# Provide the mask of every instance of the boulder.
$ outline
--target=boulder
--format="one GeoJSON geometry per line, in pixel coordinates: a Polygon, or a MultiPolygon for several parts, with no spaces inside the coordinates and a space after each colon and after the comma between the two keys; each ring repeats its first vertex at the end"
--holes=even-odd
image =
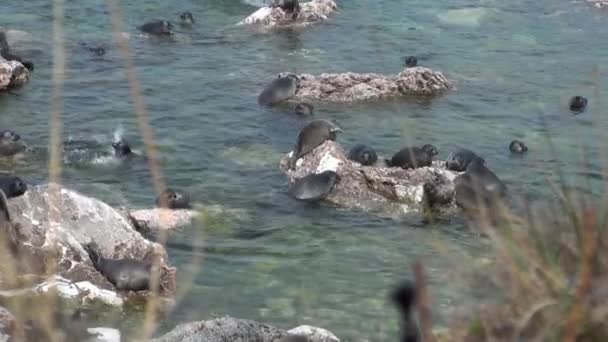
{"type": "Polygon", "coordinates": [[[162,245],[148,241],[132,227],[128,220],[116,210],[100,200],[85,196],[77,192],[51,184],[31,187],[23,196],[9,199],[8,204],[11,220],[8,226],[8,235],[10,254],[16,257],[10,270],[16,273],[19,279],[52,278],[44,283],[36,285],[31,281],[26,284],[15,282],[6,270],[0,273],[0,282],[2,289],[23,287],[27,285],[36,289],[56,288],[61,293],[71,294],[84,300],[101,299],[110,304],[122,304],[121,298],[149,296],[149,291],[140,291],[136,293],[117,293],[113,285],[95,269],[83,245],[92,242],[96,243],[101,254],[107,258],[128,258],[151,261],[157,260],[160,268],[160,296],[170,300],[175,292],[175,269],[169,265],[167,253],[162,245]]]}
{"type": "Polygon", "coordinates": [[[405,68],[399,75],[384,75],[372,73],[360,74],[351,72],[335,74],[322,74],[317,76],[308,74],[298,74],[298,85],[293,99],[299,102],[318,101],[344,103],[391,98],[406,95],[431,96],[440,94],[455,87],[441,72],[422,67],[405,68]]]}
{"type": "Polygon", "coordinates": [[[586,0],[587,2],[591,4],[597,8],[608,8],[608,0],[586,0]]]}
{"type": "Polygon", "coordinates": [[[8,61],[1,57],[0,58],[0,91],[18,87],[26,83],[29,78],[29,72],[23,65],[23,64],[17,61],[8,61]]]}
{"type": "Polygon", "coordinates": [[[289,170],[287,166],[291,152],[282,158],[279,166],[281,171],[286,174],[290,184],[296,180],[312,173],[320,173],[327,170],[332,170],[338,174],[339,180],[328,195],[325,201],[347,208],[356,208],[371,211],[381,211],[400,214],[418,211],[424,208],[427,203],[433,206],[438,205],[440,209],[454,209],[454,180],[459,173],[447,170],[443,161],[434,161],[432,166],[406,170],[401,168],[390,168],[380,161],[372,166],[364,166],[347,158],[347,154],[338,143],[331,141],[326,141],[311,152],[298,160],[295,169],[289,170]],[[430,199],[424,184],[429,184],[434,190],[430,199]]]}
{"type": "Polygon", "coordinates": [[[292,20],[292,13],[287,13],[280,8],[264,7],[261,8],[237,24],[238,25],[249,25],[254,24],[269,28],[278,27],[284,27],[305,26],[327,20],[329,14],[337,10],[337,6],[334,0],[312,0],[312,1],[300,4],[301,9],[296,20],[292,20]]]}
{"type": "Polygon", "coordinates": [[[300,326],[291,330],[287,331],[265,324],[249,320],[238,319],[230,317],[225,317],[206,321],[194,322],[178,325],[173,330],[162,336],[153,340],[153,342],[219,342],[223,341],[238,342],[282,342],[285,337],[294,335],[306,337],[308,342],[339,342],[341,341],[330,332],[324,329],[308,326],[300,326]]]}

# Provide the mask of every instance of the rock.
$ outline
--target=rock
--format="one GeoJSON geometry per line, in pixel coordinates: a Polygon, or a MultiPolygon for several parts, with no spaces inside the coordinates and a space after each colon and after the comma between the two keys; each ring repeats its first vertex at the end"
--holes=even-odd
{"type": "Polygon", "coordinates": [[[10,341],[12,335],[13,335],[17,325],[15,317],[6,309],[4,307],[0,307],[0,341],[10,341]]]}
{"type": "Polygon", "coordinates": [[[350,72],[338,74],[322,74],[318,76],[307,74],[298,75],[299,83],[293,101],[305,101],[350,102],[389,98],[405,95],[421,95],[430,96],[440,94],[454,87],[452,83],[440,72],[423,67],[414,67],[405,69],[396,76],[369,73],[364,75],[350,72]]]}
{"type": "Polygon", "coordinates": [[[287,175],[290,184],[296,180],[312,173],[320,173],[327,170],[335,171],[341,179],[334,186],[326,199],[329,202],[348,208],[357,208],[369,211],[383,211],[405,213],[421,210],[424,204],[424,183],[432,183],[437,190],[433,192],[436,196],[442,196],[441,200],[437,198],[433,201],[446,209],[454,208],[453,200],[454,192],[454,180],[459,173],[445,169],[445,162],[435,161],[431,166],[407,170],[399,168],[389,168],[381,163],[371,166],[364,166],[348,159],[346,153],[339,144],[333,141],[326,141],[311,152],[298,160],[294,170],[289,170],[287,166],[290,154],[283,157],[280,162],[280,170],[287,175]]]}
{"type": "Polygon", "coordinates": [[[310,326],[300,326],[291,330],[287,331],[265,324],[249,320],[238,319],[230,317],[225,317],[206,321],[194,322],[177,325],[173,330],[166,334],[153,340],[153,342],[221,342],[225,341],[236,342],[278,342],[283,338],[287,336],[294,335],[307,337],[308,342],[340,342],[340,340],[327,330],[310,326]]]}
{"type": "Polygon", "coordinates": [[[597,8],[608,8],[608,0],[587,0],[588,3],[590,3],[597,8]]]}
{"type": "Polygon", "coordinates": [[[304,336],[308,338],[308,342],[340,342],[340,340],[332,333],[327,330],[307,325],[302,325],[288,331],[289,334],[294,335],[300,336],[304,336]]]}
{"type": "Polygon", "coordinates": [[[145,234],[156,234],[161,231],[173,230],[191,224],[193,219],[197,214],[198,212],[194,210],[184,209],[175,210],[171,209],[155,208],[147,209],[133,210],[128,212],[128,217],[131,221],[137,230],[145,234]]]}
{"type": "Polygon", "coordinates": [[[284,331],[271,326],[253,321],[226,317],[205,321],[193,322],[179,325],[168,333],[152,341],[157,342],[221,342],[225,341],[236,342],[277,342],[284,336],[288,334],[284,331]]]}
{"type": "Polygon", "coordinates": [[[337,10],[337,6],[334,0],[312,0],[312,1],[300,4],[300,10],[297,19],[292,20],[292,13],[288,13],[280,8],[263,7],[258,10],[237,24],[238,25],[249,25],[254,24],[269,28],[278,27],[284,27],[305,26],[327,20],[328,15],[337,10]]]}
{"type": "MultiPolygon", "coordinates": [[[[136,293],[116,293],[112,284],[96,270],[82,245],[92,242],[96,243],[102,255],[108,258],[128,258],[152,261],[158,257],[161,277],[159,294],[165,299],[171,299],[175,292],[175,269],[168,264],[168,257],[164,247],[143,238],[118,211],[101,201],[64,188],[59,189],[56,200],[50,190],[51,185],[41,185],[32,187],[22,196],[10,199],[8,203],[11,219],[9,231],[11,255],[16,255],[17,274],[23,277],[55,277],[50,281],[33,287],[42,291],[52,287],[69,296],[77,296],[83,300],[100,299],[110,304],[120,305],[123,298],[127,299],[132,296],[143,297],[149,295],[149,291],[140,291],[136,293]],[[75,284],[67,284],[67,279],[75,284]]],[[[23,285],[10,283],[15,281],[5,276],[6,272],[0,272],[0,282],[2,289],[23,285]]]]}
{"type": "Polygon", "coordinates": [[[1,57],[0,58],[0,91],[18,87],[26,83],[29,78],[29,72],[21,62],[15,61],[8,61],[1,57]]]}

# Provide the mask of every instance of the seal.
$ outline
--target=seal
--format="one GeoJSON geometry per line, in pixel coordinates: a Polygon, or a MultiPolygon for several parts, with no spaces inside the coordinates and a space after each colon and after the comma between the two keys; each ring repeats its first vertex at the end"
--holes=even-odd
{"type": "Polygon", "coordinates": [[[405,66],[408,68],[416,67],[417,65],[417,57],[415,56],[409,56],[405,58],[405,66]]]}
{"type": "Polygon", "coordinates": [[[306,103],[299,103],[295,106],[294,110],[295,114],[305,116],[312,116],[313,114],[314,108],[312,104],[306,103]]]}
{"type": "Polygon", "coordinates": [[[160,207],[172,209],[191,209],[189,197],[185,194],[176,191],[172,189],[168,188],[161,192],[161,194],[157,197],[156,202],[156,206],[160,207]]]}
{"type": "Polygon", "coordinates": [[[368,146],[361,144],[357,144],[349,151],[348,155],[348,159],[359,163],[364,166],[369,166],[375,164],[377,160],[377,155],[374,149],[368,146]]]}
{"type": "Polygon", "coordinates": [[[155,21],[148,22],[143,25],[139,26],[138,29],[143,32],[151,35],[160,36],[167,36],[173,34],[173,26],[170,22],[163,20],[153,20],[155,21]]]}
{"type": "Polygon", "coordinates": [[[318,201],[326,198],[334,186],[339,180],[339,176],[333,171],[328,170],[318,174],[310,174],[295,181],[293,185],[288,190],[288,194],[293,198],[304,201],[318,201]]]}
{"type": "Polygon", "coordinates": [[[121,138],[121,140],[112,143],[112,148],[113,146],[115,156],[119,158],[131,158],[137,156],[132,150],[129,143],[123,138],[121,138]]]}
{"type": "Polygon", "coordinates": [[[97,56],[101,57],[102,56],[106,54],[106,49],[101,45],[97,45],[91,46],[85,42],[81,42],[80,45],[97,56]]]}
{"type": "Polygon", "coordinates": [[[25,182],[20,178],[16,176],[0,176],[0,189],[3,191],[7,198],[12,198],[20,196],[24,194],[27,190],[27,186],[25,182]]]}
{"type": "Polygon", "coordinates": [[[573,113],[578,114],[583,112],[586,108],[588,102],[587,98],[586,98],[582,96],[576,96],[572,97],[569,103],[569,108],[573,113]]]}
{"type": "Polygon", "coordinates": [[[180,14],[180,25],[185,26],[192,26],[195,22],[192,12],[187,11],[180,14]]]}
{"type": "Polygon", "coordinates": [[[475,160],[479,160],[482,164],[486,163],[484,159],[480,157],[472,151],[467,149],[460,149],[455,153],[451,153],[448,157],[446,161],[446,168],[449,170],[461,172],[465,171],[471,162],[475,160]]]}
{"type": "Polygon", "coordinates": [[[454,180],[455,188],[455,200],[457,205],[467,211],[473,211],[483,207],[492,207],[505,197],[507,193],[507,187],[491,170],[486,167],[481,159],[474,159],[468,166],[464,174],[460,175],[454,180]]]}
{"type": "Polygon", "coordinates": [[[280,8],[284,11],[289,14],[291,14],[291,18],[292,20],[296,20],[299,14],[301,8],[298,0],[273,0],[270,7],[275,8],[280,8]]]}
{"type": "Polygon", "coordinates": [[[23,64],[24,67],[30,71],[34,71],[34,64],[30,61],[26,61],[21,58],[21,56],[14,54],[11,50],[7,40],[6,33],[0,30],[0,56],[8,61],[17,61],[23,64]]]}
{"type": "Polygon", "coordinates": [[[333,123],[327,120],[322,119],[318,119],[311,122],[299,131],[297,141],[288,164],[289,169],[294,169],[296,165],[297,160],[310,152],[327,140],[335,141],[338,132],[343,130],[333,123]]]}
{"type": "Polygon", "coordinates": [[[414,317],[414,311],[417,298],[416,289],[413,283],[409,281],[405,281],[392,290],[389,296],[391,300],[400,313],[401,319],[401,326],[400,333],[401,335],[400,342],[418,342],[420,333],[414,317]]]}
{"type": "Polygon", "coordinates": [[[14,155],[25,151],[26,147],[24,143],[20,141],[20,135],[11,130],[0,130],[0,156],[9,157],[14,155]]]}
{"type": "Polygon", "coordinates": [[[271,106],[278,103],[286,100],[294,96],[297,89],[298,79],[296,75],[291,73],[284,76],[280,76],[275,79],[266,86],[263,90],[258,97],[258,103],[263,106],[271,106]]]}
{"type": "Polygon", "coordinates": [[[438,151],[434,145],[426,144],[421,147],[407,147],[402,149],[395,154],[393,156],[390,160],[385,160],[388,167],[400,167],[404,169],[411,169],[428,166],[431,166],[432,162],[434,156],[438,155],[438,151]]]}
{"type": "Polygon", "coordinates": [[[509,148],[509,149],[512,153],[519,154],[523,154],[527,152],[528,150],[528,148],[522,141],[518,140],[514,140],[510,143],[509,148]]]}
{"type": "Polygon", "coordinates": [[[151,263],[133,259],[107,259],[100,255],[96,244],[92,242],[83,246],[87,252],[95,268],[114,285],[116,289],[134,291],[149,290],[150,286],[151,263]]]}

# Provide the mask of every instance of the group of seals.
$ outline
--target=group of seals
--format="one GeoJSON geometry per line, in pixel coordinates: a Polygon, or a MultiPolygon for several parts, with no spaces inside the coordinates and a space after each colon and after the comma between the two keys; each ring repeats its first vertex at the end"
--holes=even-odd
{"type": "Polygon", "coordinates": [[[123,259],[109,259],[105,258],[99,253],[97,245],[93,242],[83,246],[95,268],[114,285],[117,290],[139,291],[144,290],[150,290],[151,263],[139,260],[125,258],[123,259]]]}
{"type": "Polygon", "coordinates": [[[18,55],[12,52],[7,40],[6,33],[0,30],[0,54],[5,60],[12,61],[17,61],[23,64],[24,67],[30,71],[34,71],[34,64],[30,61],[24,60],[18,55]]]}
{"type": "Polygon", "coordinates": [[[283,75],[285,76],[280,75],[264,88],[258,97],[258,103],[263,106],[271,106],[289,99],[295,96],[298,84],[298,77],[294,74],[283,75]]]}

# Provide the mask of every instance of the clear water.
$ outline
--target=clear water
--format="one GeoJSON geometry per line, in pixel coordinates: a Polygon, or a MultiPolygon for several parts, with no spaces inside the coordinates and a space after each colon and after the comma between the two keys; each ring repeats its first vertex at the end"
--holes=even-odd
{"type": "MultiPolygon", "coordinates": [[[[468,280],[464,271],[473,267],[461,254],[486,255],[485,243],[467,230],[457,216],[435,227],[422,226],[416,216],[395,220],[324,206],[311,206],[291,201],[286,195],[286,179],[277,169],[277,160],[293,146],[296,133],[307,121],[283,110],[258,108],[255,98],[266,82],[282,71],[399,73],[404,55],[418,55],[419,63],[439,70],[457,82],[458,90],[436,99],[407,99],[367,104],[316,106],[316,116],[336,120],[346,132],[338,140],[346,145],[366,142],[387,155],[407,144],[434,143],[444,157],[459,146],[478,151],[513,191],[530,193],[539,198],[549,195],[546,179],[556,180],[556,170],[562,170],[568,179],[589,179],[596,190],[600,180],[598,155],[605,142],[606,121],[601,102],[606,99],[608,85],[603,67],[608,59],[608,12],[568,0],[512,1],[432,1],[356,0],[340,2],[340,10],[326,23],[295,32],[262,33],[233,25],[256,9],[244,2],[211,0],[153,1],[123,1],[124,18],[150,117],[162,158],[163,173],[169,185],[187,190],[198,203],[223,206],[229,213],[204,227],[192,227],[175,234],[167,245],[172,263],[180,269],[180,287],[192,286],[164,325],[225,315],[264,321],[285,328],[307,323],[326,327],[347,341],[396,340],[397,314],[385,298],[390,286],[409,276],[409,264],[420,256],[427,266],[437,321],[442,323],[453,309],[479,301],[482,291],[468,280]],[[175,21],[184,9],[193,12],[198,22],[192,30],[180,30],[173,41],[159,41],[139,35],[134,27],[156,17],[175,21]],[[590,98],[588,112],[574,117],[566,111],[568,98],[579,93],[590,98]],[[531,151],[523,158],[510,158],[507,144],[515,137],[526,141],[531,151]],[[189,266],[194,256],[204,254],[203,264],[195,269],[189,266]],[[582,153],[591,159],[592,169],[580,165],[582,153]],[[551,135],[557,153],[552,152],[546,136],[551,135]],[[196,238],[204,232],[204,243],[196,238]]],[[[142,150],[122,61],[112,42],[110,21],[104,1],[67,1],[65,28],[68,54],[65,90],[64,137],[97,142],[97,155],[71,153],[64,166],[64,183],[117,205],[150,206],[155,198],[146,165],[93,162],[108,153],[113,133],[120,126],[136,148],[142,150]],[[78,43],[105,44],[108,54],[97,58],[78,43]]],[[[52,9],[50,0],[0,1],[0,23],[3,27],[27,32],[32,36],[14,46],[37,64],[32,80],[17,96],[0,96],[0,127],[16,129],[28,143],[43,152],[48,141],[52,57],[52,9]]],[[[30,159],[3,167],[34,183],[47,179],[45,152],[30,159]]],[[[130,314],[112,318],[116,326],[128,325],[130,314]]]]}

